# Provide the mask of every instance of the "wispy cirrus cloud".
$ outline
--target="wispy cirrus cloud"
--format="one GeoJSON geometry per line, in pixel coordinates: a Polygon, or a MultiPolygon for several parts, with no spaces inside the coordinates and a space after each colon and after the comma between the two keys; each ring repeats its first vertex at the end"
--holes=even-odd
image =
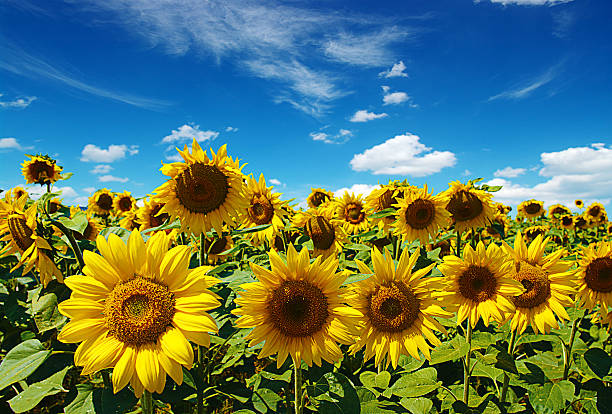
{"type": "Polygon", "coordinates": [[[533,92],[550,83],[558,76],[563,62],[555,65],[548,69],[543,73],[536,77],[516,85],[495,95],[489,97],[487,101],[492,101],[501,99],[510,100],[519,100],[530,96],[533,92]]]}
{"type": "Polygon", "coordinates": [[[327,144],[341,144],[347,142],[353,134],[352,131],[345,129],[341,129],[335,134],[330,134],[323,132],[313,132],[309,134],[311,138],[315,141],[319,141],[323,142],[327,144]]]}
{"type": "MultiPolygon", "coordinates": [[[[553,6],[561,4],[566,3],[572,2],[574,0],[488,0],[492,3],[498,3],[504,5],[504,6],[509,5],[532,6],[553,6]]],[[[475,3],[479,3],[487,0],[474,0],[475,3]]]]}
{"type": "MultiPolygon", "coordinates": [[[[29,96],[27,97],[19,98],[12,100],[4,100],[0,101],[0,108],[9,109],[23,109],[29,106],[29,105],[38,98],[35,96],[29,96]]],[[[0,94],[0,98],[5,95],[0,94]]]]}
{"type": "Polygon", "coordinates": [[[68,71],[63,70],[43,59],[30,54],[23,50],[18,46],[10,42],[3,38],[0,38],[0,54],[3,58],[0,61],[0,69],[22,76],[34,79],[45,79],[60,83],[73,89],[93,95],[125,103],[134,106],[154,110],[158,110],[170,105],[170,103],[165,101],[128,94],[111,90],[100,87],[79,79],[68,71]]]}

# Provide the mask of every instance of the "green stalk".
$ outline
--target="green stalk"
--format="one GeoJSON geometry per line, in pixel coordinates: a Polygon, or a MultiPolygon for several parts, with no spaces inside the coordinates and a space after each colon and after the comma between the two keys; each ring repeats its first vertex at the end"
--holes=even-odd
{"type": "Polygon", "coordinates": [[[55,220],[51,220],[51,223],[59,229],[67,238],[69,242],[77,260],[79,267],[80,271],[82,272],[85,265],[83,258],[82,253],[73,235],[71,230],[66,227],[60,222],[55,220]]]}
{"type": "MultiPolygon", "coordinates": [[[[199,381],[196,385],[196,398],[197,414],[203,414],[203,385],[199,381]]],[[[207,260],[207,253],[205,247],[205,233],[200,233],[199,260],[199,265],[202,266],[206,264],[207,260]]],[[[198,361],[197,368],[200,372],[202,381],[203,381],[204,374],[203,357],[204,353],[201,346],[197,345],[197,359],[198,361]]]]}
{"type": "Polygon", "coordinates": [[[472,329],[469,317],[467,320],[467,326],[466,341],[468,342],[469,348],[468,352],[464,360],[464,381],[463,400],[467,407],[468,406],[469,394],[470,367],[471,349],[472,333],[472,329]]]}
{"type": "MultiPolygon", "coordinates": [[[[508,374],[505,370],[504,373],[503,385],[500,398],[500,402],[503,404],[505,401],[510,378],[508,374]]],[[[510,342],[508,348],[508,354],[512,357],[513,357],[514,349],[515,342],[517,334],[517,330],[513,330],[511,336],[510,342]]]]}
{"type": "Polygon", "coordinates": [[[112,384],[109,372],[106,370],[102,370],[101,372],[103,380],[104,387],[109,390],[112,390],[112,384]]]}
{"type": "Polygon", "coordinates": [[[154,411],[153,406],[153,402],[152,395],[150,391],[144,390],[143,394],[140,399],[142,411],[143,414],[153,414],[154,411]]]}
{"type": "Polygon", "coordinates": [[[456,255],[457,257],[461,257],[461,232],[457,230],[456,239],[456,255]]]}
{"type": "Polygon", "coordinates": [[[397,239],[395,245],[395,260],[399,260],[400,255],[400,251],[402,242],[402,238],[401,236],[397,236],[397,239]]]}
{"type": "Polygon", "coordinates": [[[295,376],[294,380],[295,384],[295,414],[302,414],[302,379],[301,364],[301,360],[299,364],[294,362],[294,370],[295,376]]]}
{"type": "Polygon", "coordinates": [[[568,376],[572,358],[571,359],[573,345],[576,333],[581,320],[582,320],[583,316],[581,316],[573,321],[569,344],[567,346],[563,345],[564,347],[563,359],[564,365],[564,369],[563,380],[566,380],[568,376]]]}

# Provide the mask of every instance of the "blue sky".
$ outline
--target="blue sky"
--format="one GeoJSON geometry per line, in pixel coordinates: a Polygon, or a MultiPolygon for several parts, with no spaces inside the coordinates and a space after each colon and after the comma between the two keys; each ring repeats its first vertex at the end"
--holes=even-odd
{"type": "Polygon", "coordinates": [[[573,0],[321,1],[309,2],[165,0],[45,1],[0,0],[0,189],[24,183],[19,168],[25,153],[50,153],[73,177],[59,185],[67,202],[85,204],[90,191],[104,187],[144,197],[165,180],[158,167],[176,157],[175,145],[181,147],[195,136],[203,146],[216,149],[227,142],[229,154],[248,163],[243,172],[265,175],[285,197],[303,201],[313,187],[367,191],[374,185],[397,179],[443,191],[449,181],[483,177],[488,182],[505,186],[495,198],[513,205],[528,198],[570,203],[577,197],[610,205],[612,182],[612,4],[605,0],[573,0]]]}

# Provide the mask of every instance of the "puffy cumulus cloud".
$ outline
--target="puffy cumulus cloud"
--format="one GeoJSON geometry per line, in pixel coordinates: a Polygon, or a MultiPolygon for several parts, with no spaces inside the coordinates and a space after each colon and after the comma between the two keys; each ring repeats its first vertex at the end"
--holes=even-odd
{"type": "Polygon", "coordinates": [[[513,178],[523,174],[526,172],[526,168],[513,168],[509,166],[502,169],[497,170],[493,173],[494,177],[498,177],[513,178]]]}
{"type": "MultiPolygon", "coordinates": [[[[19,98],[11,101],[11,100],[6,101],[0,100],[0,108],[11,109],[23,109],[29,106],[33,101],[38,98],[34,96],[29,96],[31,97],[19,98]]],[[[0,98],[4,95],[0,94],[0,98]]]]}
{"type": "Polygon", "coordinates": [[[5,149],[16,149],[18,150],[23,148],[21,146],[15,137],[8,137],[6,138],[0,138],[0,150],[5,149]]]}
{"type": "Polygon", "coordinates": [[[280,186],[284,184],[279,180],[275,178],[273,178],[268,180],[270,184],[277,185],[275,186],[280,186]]]}
{"type": "Polygon", "coordinates": [[[399,61],[399,62],[393,65],[391,69],[384,71],[379,73],[379,77],[389,78],[398,77],[408,77],[408,74],[404,72],[406,68],[405,63],[404,65],[403,61],[399,61]]]}
{"type": "Polygon", "coordinates": [[[129,179],[125,177],[118,177],[111,175],[103,175],[98,177],[98,181],[103,182],[119,182],[124,183],[128,181],[129,181],[129,179]]]}
{"type": "Polygon", "coordinates": [[[612,147],[597,143],[587,147],[574,147],[555,152],[542,153],[540,157],[543,166],[539,171],[539,175],[548,179],[546,181],[530,186],[517,183],[501,178],[496,178],[488,182],[489,185],[500,185],[504,187],[495,194],[495,200],[514,205],[526,199],[536,198],[543,201],[547,204],[562,203],[569,206],[573,206],[573,201],[578,198],[582,199],[587,203],[598,201],[609,205],[612,194],[609,192],[612,187],[612,147]]]}
{"type": "Polygon", "coordinates": [[[108,174],[114,168],[110,165],[106,164],[98,164],[100,165],[96,165],[90,172],[94,174],[108,174]]]}
{"type": "Polygon", "coordinates": [[[311,138],[315,141],[320,141],[329,144],[341,144],[346,142],[353,135],[351,131],[346,129],[340,129],[337,134],[330,134],[323,132],[313,132],[309,134],[311,138]]]}
{"type": "Polygon", "coordinates": [[[215,139],[220,133],[216,131],[208,130],[204,131],[200,130],[200,126],[196,124],[184,124],[174,131],[173,129],[171,134],[166,136],[162,139],[162,143],[178,143],[184,141],[190,141],[194,139],[199,142],[207,141],[215,139]]]}
{"type": "Polygon", "coordinates": [[[413,102],[411,97],[404,92],[390,92],[390,86],[381,86],[384,93],[383,100],[383,105],[398,105],[408,101],[409,106],[413,108],[417,108],[419,106],[413,102]]]}
{"type": "Polygon", "coordinates": [[[349,163],[354,171],[370,171],[374,174],[401,175],[419,177],[430,175],[438,172],[446,167],[453,167],[456,163],[456,158],[454,153],[447,151],[435,151],[421,143],[418,136],[407,132],[389,139],[382,143],[366,150],[362,153],[355,155],[349,163]]]}
{"type": "Polygon", "coordinates": [[[387,113],[383,113],[377,114],[373,112],[369,112],[366,110],[358,110],[353,115],[350,120],[350,122],[367,122],[372,120],[384,118],[388,116],[388,114],[387,113]]]}
{"type": "Polygon", "coordinates": [[[134,145],[128,146],[124,144],[118,145],[110,145],[108,148],[104,149],[93,144],[87,144],[82,151],[80,160],[84,162],[111,163],[124,158],[128,155],[134,155],[139,152],[138,145],[134,145]]]}
{"type": "Polygon", "coordinates": [[[337,197],[341,197],[344,195],[345,191],[349,193],[353,193],[356,195],[363,195],[364,197],[370,194],[372,190],[378,187],[378,185],[360,184],[353,184],[353,186],[340,188],[334,191],[334,193],[337,197]]]}

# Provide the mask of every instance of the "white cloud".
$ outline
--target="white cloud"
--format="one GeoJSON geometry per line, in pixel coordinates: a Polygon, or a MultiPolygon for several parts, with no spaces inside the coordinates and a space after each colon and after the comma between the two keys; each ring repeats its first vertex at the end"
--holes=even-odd
{"type": "Polygon", "coordinates": [[[98,177],[99,182],[119,182],[124,183],[128,181],[129,181],[129,179],[124,177],[118,177],[111,175],[103,175],[98,177]]]}
{"type": "Polygon", "coordinates": [[[337,134],[329,134],[322,132],[313,132],[309,134],[311,138],[315,141],[321,141],[328,144],[341,144],[346,142],[353,135],[351,131],[346,129],[340,129],[337,134]]]}
{"type": "Polygon", "coordinates": [[[95,188],[93,187],[87,187],[82,189],[84,190],[82,191],[86,191],[85,192],[90,194],[94,192],[95,190],[95,188]]]}
{"type": "MultiPolygon", "coordinates": [[[[0,108],[23,109],[29,106],[33,101],[37,99],[37,97],[33,96],[28,96],[30,97],[21,98],[11,101],[0,101],[0,108]]],[[[4,96],[0,93],[0,97],[4,96]]]]}
{"type": "Polygon", "coordinates": [[[226,132],[237,132],[239,129],[235,127],[229,126],[228,125],[225,129],[226,132]]]}
{"type": "Polygon", "coordinates": [[[496,170],[493,175],[496,177],[513,178],[523,174],[527,171],[526,170],[525,168],[513,168],[509,166],[502,169],[496,170]]]}
{"type": "MultiPolygon", "coordinates": [[[[71,186],[67,186],[63,187],[53,187],[52,190],[54,192],[59,192],[61,193],[60,197],[67,201],[70,199],[76,198],[78,194],[71,186]]],[[[47,191],[45,186],[35,185],[37,186],[25,187],[25,188],[31,198],[35,200],[39,198],[47,191]]]]}
{"type": "Polygon", "coordinates": [[[390,92],[390,86],[381,86],[384,93],[383,100],[383,105],[396,105],[400,104],[404,102],[409,102],[409,106],[415,108],[419,105],[414,104],[411,97],[404,92],[390,92]]]}
{"type": "Polygon", "coordinates": [[[380,144],[366,150],[362,153],[355,155],[349,163],[354,171],[365,171],[370,170],[373,174],[402,175],[419,177],[434,174],[446,167],[455,166],[456,160],[454,153],[447,151],[435,151],[421,143],[419,136],[408,133],[391,138],[380,144]]]}
{"type": "Polygon", "coordinates": [[[269,183],[270,183],[277,186],[281,186],[282,184],[283,183],[279,180],[275,178],[271,178],[273,179],[269,179],[269,183]]]}
{"type": "Polygon", "coordinates": [[[164,137],[161,142],[164,143],[177,143],[183,141],[190,141],[194,139],[199,142],[207,141],[215,139],[220,133],[216,131],[208,130],[204,131],[200,130],[200,126],[196,124],[184,124],[174,131],[173,129],[171,134],[164,137]]]}
{"type": "Polygon", "coordinates": [[[553,81],[556,77],[562,63],[560,63],[552,67],[537,77],[517,85],[509,89],[492,96],[488,98],[488,101],[499,100],[497,99],[519,100],[528,97],[531,93],[553,81]]]}
{"type": "Polygon", "coordinates": [[[106,164],[98,164],[100,165],[96,165],[90,172],[94,174],[108,174],[114,168],[110,165],[106,164]]]}
{"type": "Polygon", "coordinates": [[[93,144],[87,144],[82,151],[80,160],[84,162],[111,163],[124,158],[128,155],[134,155],[139,152],[138,145],[134,145],[128,146],[124,144],[118,145],[111,145],[106,149],[101,148],[93,144]]]}
{"type": "Polygon", "coordinates": [[[366,196],[370,194],[372,190],[379,187],[378,185],[360,184],[354,184],[350,187],[345,187],[335,190],[333,193],[340,197],[344,195],[345,191],[352,193],[356,195],[360,195],[366,196]]]}
{"type": "Polygon", "coordinates": [[[8,138],[0,138],[0,149],[22,149],[21,145],[19,143],[16,138],[10,137],[6,137],[8,138]]]}
{"type": "Polygon", "coordinates": [[[166,156],[165,156],[168,161],[177,162],[183,162],[184,160],[181,156],[181,155],[175,152],[176,153],[170,154],[166,154],[166,156]]]}
{"type": "Polygon", "coordinates": [[[380,78],[381,77],[387,78],[400,77],[408,77],[408,74],[404,72],[406,68],[405,63],[404,65],[403,61],[399,61],[399,62],[393,65],[391,69],[379,73],[380,78]]]}
{"type": "Polygon", "coordinates": [[[366,110],[358,110],[353,115],[350,120],[350,122],[366,122],[377,119],[384,118],[388,116],[388,114],[384,113],[377,114],[373,112],[369,112],[366,110]]]}
{"type": "MultiPolygon", "coordinates": [[[[488,0],[492,3],[498,3],[504,5],[514,5],[535,6],[554,6],[560,4],[572,2],[574,0],[488,0]]],[[[479,3],[484,0],[474,0],[475,3],[479,3]]]]}
{"type": "Polygon", "coordinates": [[[465,169],[462,174],[464,176],[468,176],[472,175],[472,173],[469,169],[465,169]]]}
{"type": "Polygon", "coordinates": [[[495,200],[515,205],[523,200],[535,198],[543,201],[547,204],[562,203],[573,207],[573,200],[579,198],[588,203],[598,201],[606,204],[610,203],[612,183],[612,147],[601,144],[593,144],[588,147],[575,147],[555,152],[542,153],[540,158],[543,165],[538,174],[548,180],[532,186],[524,185],[500,178],[495,178],[487,183],[491,185],[502,185],[503,187],[500,191],[495,193],[495,200]]]}

